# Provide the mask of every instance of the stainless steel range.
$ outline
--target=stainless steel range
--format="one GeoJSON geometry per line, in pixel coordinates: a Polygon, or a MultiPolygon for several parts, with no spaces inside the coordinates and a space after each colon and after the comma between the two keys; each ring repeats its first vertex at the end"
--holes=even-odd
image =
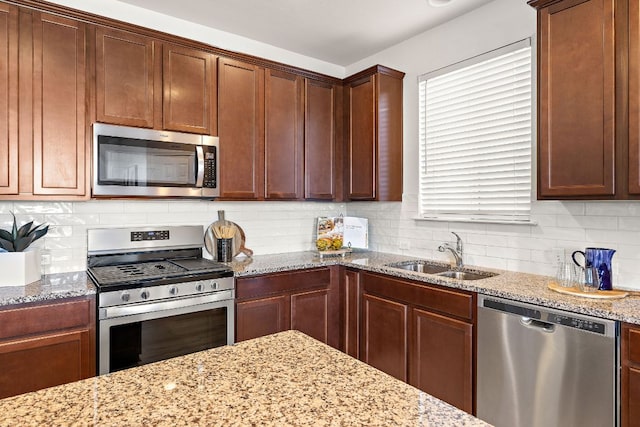
{"type": "Polygon", "coordinates": [[[234,305],[235,283],[232,269],[227,265],[202,258],[202,250],[204,230],[202,226],[162,226],[154,227],[88,229],[88,273],[98,288],[98,373],[102,374],[224,345],[234,343],[234,305]]]}

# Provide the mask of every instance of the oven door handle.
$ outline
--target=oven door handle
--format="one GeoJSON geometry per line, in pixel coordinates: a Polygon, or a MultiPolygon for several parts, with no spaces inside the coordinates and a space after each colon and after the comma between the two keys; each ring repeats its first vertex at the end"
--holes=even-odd
{"type": "Polygon", "coordinates": [[[199,145],[196,146],[197,160],[197,171],[196,184],[196,188],[201,188],[203,187],[205,171],[205,163],[203,147],[199,145]]]}
{"type": "Polygon", "coordinates": [[[192,296],[179,299],[174,299],[165,301],[133,304],[129,305],[108,307],[99,309],[99,319],[104,320],[128,316],[138,315],[177,309],[205,304],[209,303],[234,299],[234,292],[231,290],[226,290],[203,296],[192,296]]]}

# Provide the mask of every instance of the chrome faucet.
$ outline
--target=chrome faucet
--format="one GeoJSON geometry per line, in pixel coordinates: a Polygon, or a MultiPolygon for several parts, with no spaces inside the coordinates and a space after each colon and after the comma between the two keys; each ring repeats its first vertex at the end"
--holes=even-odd
{"type": "Polygon", "coordinates": [[[455,236],[457,240],[455,249],[451,244],[446,242],[439,246],[438,249],[439,252],[445,252],[445,250],[449,250],[453,255],[455,259],[456,264],[456,268],[459,269],[463,267],[463,243],[461,238],[456,232],[452,232],[455,236]]]}

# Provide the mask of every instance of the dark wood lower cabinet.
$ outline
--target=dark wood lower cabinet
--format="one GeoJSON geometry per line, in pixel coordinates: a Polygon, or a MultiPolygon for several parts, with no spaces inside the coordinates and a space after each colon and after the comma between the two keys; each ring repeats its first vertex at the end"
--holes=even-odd
{"type": "Polygon", "coordinates": [[[363,295],[362,304],[362,325],[361,360],[368,364],[377,368],[403,381],[407,382],[407,305],[369,295],[363,295]]]}
{"type": "Polygon", "coordinates": [[[321,268],[282,273],[278,273],[237,279],[236,285],[236,342],[254,338],[290,329],[296,329],[338,349],[340,342],[339,281],[338,266],[329,268],[321,268]]]}
{"type": "Polygon", "coordinates": [[[75,381],[95,375],[95,307],[93,299],[82,299],[73,301],[62,301],[21,308],[10,308],[0,311],[0,387],[0,398],[3,398],[75,381]]]}
{"type": "Polygon", "coordinates": [[[283,331],[289,328],[287,323],[288,299],[287,295],[236,303],[236,342],[242,341],[259,337],[283,331]]]}
{"type": "Polygon", "coordinates": [[[365,362],[436,397],[469,413],[473,413],[475,368],[474,363],[474,329],[476,300],[474,293],[400,279],[385,275],[363,272],[359,274],[361,290],[360,360],[365,362]]]}
{"type": "Polygon", "coordinates": [[[416,308],[412,308],[411,313],[411,333],[409,341],[409,383],[418,388],[469,413],[473,412],[473,328],[472,324],[416,308]]]}
{"type": "Polygon", "coordinates": [[[360,321],[360,299],[361,289],[359,272],[351,270],[345,270],[342,279],[343,317],[343,351],[352,357],[359,358],[360,352],[360,339],[359,335],[360,321]]]}
{"type": "Polygon", "coordinates": [[[623,324],[621,335],[621,423],[622,427],[640,427],[640,326],[628,324],[623,324]]]}

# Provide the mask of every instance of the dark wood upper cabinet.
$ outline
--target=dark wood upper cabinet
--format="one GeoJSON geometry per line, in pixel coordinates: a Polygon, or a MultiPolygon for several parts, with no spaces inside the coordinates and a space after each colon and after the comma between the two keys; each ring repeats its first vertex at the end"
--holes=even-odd
{"type": "Polygon", "coordinates": [[[220,154],[221,198],[230,199],[255,200],[264,198],[264,69],[258,66],[226,58],[219,58],[218,67],[218,129],[220,141],[220,154]]]}
{"type": "Polygon", "coordinates": [[[640,196],[640,4],[636,1],[628,1],[628,11],[629,17],[628,24],[629,46],[629,82],[628,86],[629,98],[629,121],[628,144],[628,193],[636,197],[640,196]]]}
{"type": "Polygon", "coordinates": [[[338,171],[336,167],[336,110],[338,86],[306,78],[305,83],[305,110],[304,151],[305,198],[317,200],[333,200],[336,196],[336,175],[338,171]]]}
{"type": "Polygon", "coordinates": [[[568,0],[538,9],[538,76],[539,80],[538,131],[539,198],[554,198],[588,196],[613,196],[615,192],[615,57],[614,0],[593,0],[585,1],[568,0]]]}
{"type": "Polygon", "coordinates": [[[301,199],[303,194],[303,182],[304,130],[303,78],[294,74],[267,69],[265,73],[265,195],[266,199],[301,199]]]}
{"type": "Polygon", "coordinates": [[[380,66],[374,66],[346,79],[346,94],[348,125],[348,146],[346,172],[347,190],[347,199],[355,200],[402,201],[402,97],[404,73],[380,66]]]}
{"type": "Polygon", "coordinates": [[[18,190],[18,64],[18,10],[16,6],[0,3],[0,194],[17,194],[18,190]]]}
{"type": "Polygon", "coordinates": [[[168,44],[165,44],[163,50],[163,128],[169,130],[216,135],[216,98],[216,65],[215,57],[209,53],[201,51],[168,44]]]}
{"type": "Polygon", "coordinates": [[[154,86],[160,79],[160,62],[161,58],[156,51],[159,43],[150,38],[123,31],[101,27],[96,27],[96,100],[97,108],[96,115],[99,122],[120,124],[130,126],[153,128],[155,107],[154,86]]]}
{"type": "Polygon", "coordinates": [[[86,137],[86,113],[85,109],[86,89],[86,25],[80,22],[40,12],[33,12],[33,195],[85,195],[88,187],[88,141],[86,137]]]}

